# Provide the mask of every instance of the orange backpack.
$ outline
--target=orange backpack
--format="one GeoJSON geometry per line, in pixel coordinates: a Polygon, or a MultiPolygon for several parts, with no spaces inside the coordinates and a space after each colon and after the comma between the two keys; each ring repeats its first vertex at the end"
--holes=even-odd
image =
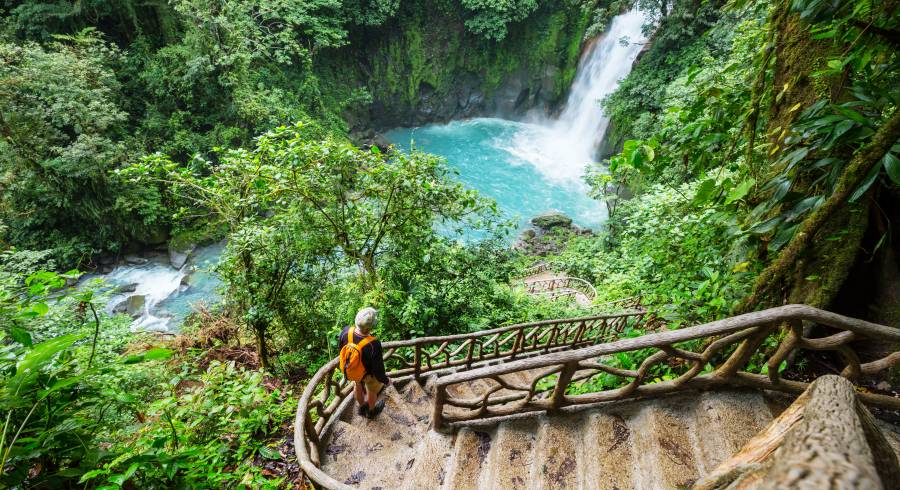
{"type": "Polygon", "coordinates": [[[376,339],[372,336],[365,336],[359,343],[355,343],[353,336],[355,328],[351,327],[348,331],[347,338],[347,344],[342,347],[339,356],[339,366],[345,377],[352,381],[358,382],[362,380],[366,373],[362,358],[362,350],[366,345],[376,339]]]}

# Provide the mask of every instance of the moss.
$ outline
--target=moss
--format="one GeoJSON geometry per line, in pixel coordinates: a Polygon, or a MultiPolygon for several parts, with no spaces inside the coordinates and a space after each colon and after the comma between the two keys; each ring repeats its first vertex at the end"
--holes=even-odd
{"type": "Polygon", "coordinates": [[[457,4],[434,1],[403,3],[397,18],[388,25],[351,34],[351,45],[318,57],[316,70],[325,85],[365,86],[375,99],[387,103],[400,103],[413,107],[423,98],[423,89],[433,90],[436,97],[442,98],[450,93],[462,79],[477,80],[481,92],[490,97],[514,74],[527,74],[527,87],[534,93],[542,82],[542,77],[549,68],[553,69],[552,93],[543,95],[550,99],[557,99],[564,95],[574,76],[581,49],[581,41],[590,17],[576,5],[545,5],[525,21],[510,26],[508,34],[502,41],[491,41],[467,32],[464,26],[465,14],[457,4]]]}
{"type": "Polygon", "coordinates": [[[851,208],[842,208],[817,235],[806,256],[813,259],[808,262],[798,261],[789,299],[789,303],[801,303],[820,308],[828,308],[837,295],[852,269],[868,224],[868,213],[865,206],[855,206],[851,208]]]}

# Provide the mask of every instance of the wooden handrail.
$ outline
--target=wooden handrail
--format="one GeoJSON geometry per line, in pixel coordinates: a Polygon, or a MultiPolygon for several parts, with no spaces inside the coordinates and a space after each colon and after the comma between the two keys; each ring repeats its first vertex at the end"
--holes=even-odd
{"type": "MultiPolygon", "coordinates": [[[[798,394],[806,389],[809,384],[780,378],[779,367],[790,353],[798,349],[831,350],[839,353],[848,364],[842,376],[853,379],[862,374],[871,374],[900,363],[900,355],[895,352],[881,359],[864,364],[850,350],[848,343],[859,338],[866,338],[900,342],[900,330],[848,317],[803,305],[788,305],[742,315],[693,327],[624,339],[571,351],[558,352],[452,374],[439,378],[435,384],[436,396],[434,427],[440,431],[446,424],[489,419],[530,412],[554,411],[567,406],[588,405],[617,400],[720,385],[749,386],[798,394]],[[553,390],[554,395],[563,394],[549,399],[535,399],[536,379],[528,392],[518,398],[516,403],[497,403],[489,398],[458,400],[446,394],[449,386],[481,379],[499,383],[502,375],[539,370],[554,366],[572,366],[573,362],[579,370],[594,370],[595,374],[608,373],[632,380],[623,386],[615,389],[577,395],[565,395],[572,381],[561,376],[553,390]],[[768,376],[740,371],[775,327],[786,322],[791,324],[791,331],[767,362],[768,376]],[[643,361],[637,370],[623,370],[592,361],[615,353],[638,352],[646,349],[657,350],[643,361]],[[644,383],[653,367],[674,359],[691,367],[674,379],[655,383],[644,383]],[[802,337],[802,321],[809,321],[844,331],[827,337],[812,339],[802,337]],[[708,364],[728,347],[739,343],[738,348],[710,374],[701,374],[708,364]],[[695,353],[675,345],[701,339],[712,340],[702,352],[695,353]],[[466,409],[449,415],[444,413],[443,405],[466,409]]],[[[900,409],[900,398],[861,392],[860,399],[870,404],[900,409]]],[[[577,376],[582,382],[586,376],[577,376]]]]}
{"type": "MultiPolygon", "coordinates": [[[[435,382],[433,427],[438,430],[473,422],[490,423],[509,415],[533,412],[552,412],[630,398],[662,395],[680,391],[719,386],[746,386],[800,394],[810,384],[780,378],[779,364],[797,349],[834,350],[848,362],[843,375],[851,379],[861,374],[872,374],[900,363],[900,353],[895,352],[873,362],[861,363],[850,350],[849,342],[865,337],[900,343],[900,330],[801,305],[789,305],[686,328],[613,341],[626,327],[645,328],[654,324],[653,314],[642,311],[525,323],[465,334],[384,343],[385,360],[390,366],[389,376],[398,381],[443,373],[435,382]],[[786,321],[790,326],[789,333],[768,361],[768,376],[740,371],[769,334],[786,321]],[[575,395],[567,393],[569,386],[589,380],[592,370],[633,380],[615,389],[575,395]],[[475,399],[455,399],[448,393],[449,386],[479,379],[497,382],[497,386],[475,399]],[[655,349],[635,370],[603,365],[603,356],[623,352],[635,352],[655,349]],[[645,383],[655,365],[674,360],[690,367],[675,379],[645,383]],[[815,339],[803,337],[802,321],[815,322],[841,331],[835,334],[815,339]],[[501,375],[524,371],[540,373],[526,386],[504,380],[501,375]],[[725,355],[725,348],[738,345],[712,373],[702,374],[706,365],[725,355]],[[703,352],[692,352],[684,343],[707,338],[703,352]],[[538,393],[539,380],[557,375],[557,382],[538,393]],[[457,407],[451,414],[445,413],[445,406],[457,407]]],[[[349,399],[353,387],[339,374],[336,358],[317,370],[300,397],[295,425],[295,450],[301,467],[309,478],[326,489],[351,489],[319,469],[319,450],[324,434],[349,399]]],[[[858,393],[864,403],[900,409],[900,399],[871,393],[858,393]]]]}
{"type": "MultiPolygon", "coordinates": [[[[388,374],[395,382],[412,378],[419,379],[426,375],[481,366],[487,363],[514,359],[518,357],[581,348],[616,337],[627,327],[641,328],[647,315],[646,311],[632,311],[613,314],[602,314],[573,318],[548,320],[516,324],[477,332],[437,337],[428,337],[383,343],[384,358],[388,369],[388,374]]],[[[340,374],[335,359],[322,366],[308,383],[301,396],[295,421],[295,449],[300,465],[309,478],[326,488],[343,489],[350,488],[327,475],[319,469],[319,449],[322,437],[340,411],[342,404],[350,399],[352,387],[340,374]]]]}

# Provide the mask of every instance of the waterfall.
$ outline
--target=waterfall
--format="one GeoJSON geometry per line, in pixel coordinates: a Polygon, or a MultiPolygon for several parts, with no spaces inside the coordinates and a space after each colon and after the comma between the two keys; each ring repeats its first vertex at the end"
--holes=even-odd
{"type": "Polygon", "coordinates": [[[585,167],[594,160],[596,148],[603,138],[609,122],[600,105],[602,99],[617,89],[620,80],[627,76],[635,59],[646,41],[641,26],[648,21],[642,12],[635,10],[615,17],[604,35],[590,45],[580,60],[576,76],[563,109],[558,118],[538,120],[528,131],[521,132],[504,148],[519,158],[533,165],[549,179],[566,182],[580,186],[585,167]]]}

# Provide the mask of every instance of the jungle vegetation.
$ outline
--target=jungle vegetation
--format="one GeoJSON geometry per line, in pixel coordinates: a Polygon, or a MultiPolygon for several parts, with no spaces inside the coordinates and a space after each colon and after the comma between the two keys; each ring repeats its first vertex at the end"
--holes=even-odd
{"type": "Polygon", "coordinates": [[[533,259],[509,248],[509,228],[490,201],[461,185],[443,160],[423,153],[400,154],[354,144],[353,135],[386,100],[412,105],[426,94],[447,95],[459,70],[477,73],[487,94],[511,74],[558,62],[556,96],[566,91],[583,41],[603,32],[612,16],[636,5],[651,14],[651,41],[617,92],[601,103],[612,122],[605,156],[586,177],[595,197],[606,202],[611,218],[595,236],[563,237],[567,246],[546,260],[594,283],[602,300],[641,294],[675,328],[788,302],[800,302],[900,327],[897,220],[900,215],[900,59],[900,3],[893,0],[563,0],[327,0],[7,1],[0,8],[0,486],[17,488],[283,488],[300,479],[290,446],[290,417],[302,382],[334,353],[335,334],[361,305],[373,304],[384,313],[377,333],[384,339],[474,331],[494,325],[584,313],[575,305],[530,298],[508,285],[533,259]],[[120,255],[175,240],[201,242],[228,239],[218,271],[224,282],[224,303],[193,315],[175,341],[129,331],[127,317],[106,314],[103,287],[69,287],[104,256],[120,255]],[[473,243],[456,240],[457,227],[477,228],[483,237],[473,243]]]}

